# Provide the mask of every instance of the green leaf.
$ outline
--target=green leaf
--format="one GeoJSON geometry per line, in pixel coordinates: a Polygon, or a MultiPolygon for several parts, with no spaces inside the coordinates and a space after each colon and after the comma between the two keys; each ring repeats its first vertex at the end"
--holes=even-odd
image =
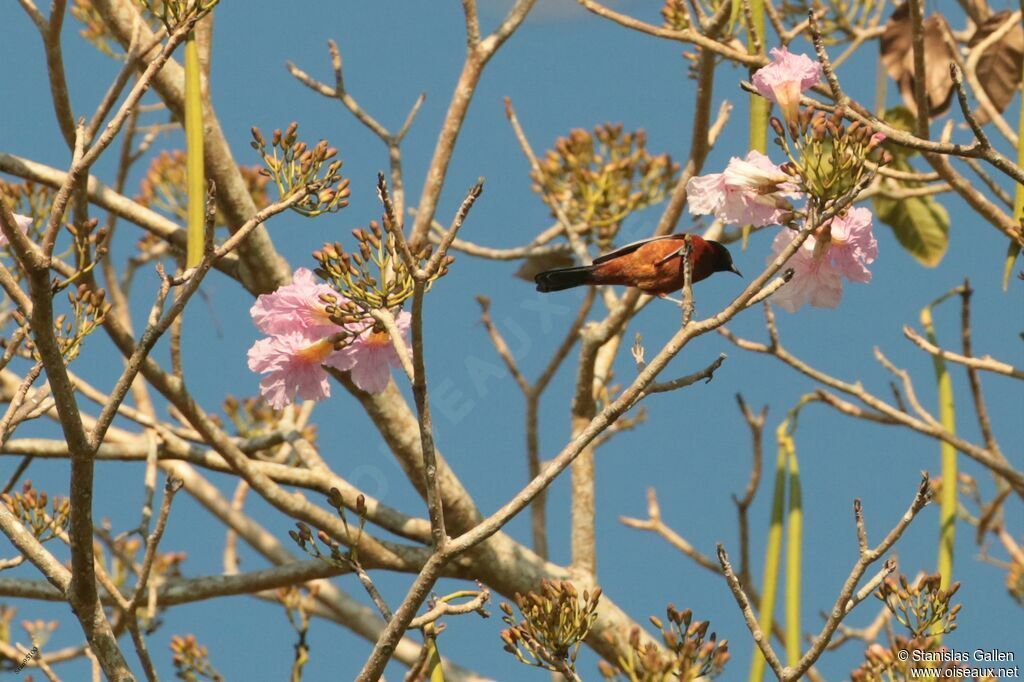
{"type": "MultiPolygon", "coordinates": [[[[878,195],[873,200],[875,212],[879,219],[892,228],[898,241],[914,258],[927,267],[935,267],[940,263],[948,247],[949,218],[946,209],[931,195],[913,196],[896,199],[878,195]]],[[[883,187],[895,190],[923,187],[926,183],[906,180],[885,179],[883,187]]],[[[897,156],[889,168],[910,173],[915,168],[904,158],[897,156]]],[[[886,115],[897,112],[891,109],[886,115]]]]}
{"type": "MultiPolygon", "coordinates": [[[[884,120],[891,126],[899,130],[909,133],[915,133],[916,117],[906,106],[898,105],[889,109],[884,112],[884,120]]],[[[896,144],[891,140],[887,140],[883,143],[883,147],[895,157],[904,159],[909,158],[917,154],[916,150],[896,144]]]]}
{"type": "MultiPolygon", "coordinates": [[[[914,258],[927,267],[935,267],[940,263],[948,247],[949,220],[947,211],[931,196],[910,197],[899,199],[893,199],[877,196],[874,200],[875,211],[879,219],[892,228],[898,241],[914,258]]],[[[898,186],[911,186],[919,183],[902,183],[898,186]]]]}
{"type": "Polygon", "coordinates": [[[910,133],[914,132],[915,128],[916,119],[913,113],[907,107],[898,105],[885,111],[884,116],[884,120],[893,127],[906,132],[910,133]]]}

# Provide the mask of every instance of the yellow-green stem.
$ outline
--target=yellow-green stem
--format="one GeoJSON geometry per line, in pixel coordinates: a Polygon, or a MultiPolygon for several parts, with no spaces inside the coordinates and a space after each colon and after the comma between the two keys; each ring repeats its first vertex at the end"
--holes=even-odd
{"type": "MultiPolygon", "coordinates": [[[[749,149],[766,153],[768,140],[768,124],[770,109],[770,101],[754,93],[750,94],[749,149]]],[[[747,42],[748,51],[753,54],[759,44],[764,49],[766,33],[764,0],[750,0],[750,5],[752,24],[747,42]]],[[[745,225],[742,232],[742,249],[746,249],[751,226],[745,225]]]]}
{"type": "Polygon", "coordinates": [[[434,637],[431,637],[426,645],[429,647],[427,670],[431,671],[430,672],[429,682],[445,682],[445,679],[439,651],[434,637]]]}
{"type": "Polygon", "coordinates": [[[793,666],[797,665],[801,657],[801,625],[800,621],[802,565],[802,491],[795,445],[786,420],[780,428],[778,438],[780,449],[785,451],[787,460],[789,495],[786,523],[786,540],[785,645],[788,665],[793,666]]]}
{"type": "MultiPolygon", "coordinates": [[[[941,580],[941,589],[947,589],[952,582],[953,559],[957,508],[957,453],[955,448],[944,441],[940,446],[941,468],[940,526],[937,567],[941,580]]],[[[955,410],[951,378],[944,359],[938,355],[933,355],[933,361],[937,384],[940,422],[949,433],[955,433],[955,410]]],[[[922,309],[920,316],[921,323],[927,338],[932,344],[939,346],[933,323],[932,308],[956,293],[959,288],[949,292],[922,309]]],[[[941,637],[941,628],[935,635],[941,637]]]]}
{"type": "Polygon", "coordinates": [[[202,257],[204,241],[206,192],[204,170],[202,97],[201,86],[201,70],[198,45],[193,31],[188,34],[185,45],[185,128],[186,138],[188,202],[187,213],[187,242],[186,267],[192,267],[198,264],[202,257]]]}
{"type": "MultiPolygon", "coordinates": [[[[767,537],[761,599],[758,612],[760,629],[766,636],[770,636],[772,629],[781,556],[787,463],[785,451],[780,447],[777,458],[771,514],[771,521],[767,537]]],[[[766,661],[759,648],[755,644],[749,678],[750,682],[763,682],[766,661]]]]}
{"type": "MultiPolygon", "coordinates": [[[[1021,251],[1021,245],[1016,241],[1011,240],[1007,253],[1003,276],[1003,290],[1007,291],[1014,264],[1021,251]]],[[[1017,164],[1024,168],[1024,74],[1022,74],[1022,98],[1020,110],[1020,118],[1018,128],[1018,153],[1017,164]]],[[[1013,218],[1018,221],[1024,220],[1024,184],[1017,183],[1015,187],[1015,196],[1013,208],[1013,218]]]]}

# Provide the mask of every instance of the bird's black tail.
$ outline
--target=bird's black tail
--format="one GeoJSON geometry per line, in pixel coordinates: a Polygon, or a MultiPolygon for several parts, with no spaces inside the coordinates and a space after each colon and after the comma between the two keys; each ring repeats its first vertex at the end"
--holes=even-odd
{"type": "Polygon", "coordinates": [[[550,270],[536,274],[535,280],[538,292],[550,292],[563,290],[591,283],[592,266],[577,266],[550,270]]]}

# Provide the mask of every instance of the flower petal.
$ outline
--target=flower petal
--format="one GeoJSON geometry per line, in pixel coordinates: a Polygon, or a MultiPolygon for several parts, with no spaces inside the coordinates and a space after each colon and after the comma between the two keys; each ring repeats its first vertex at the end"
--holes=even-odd
{"type": "Polygon", "coordinates": [[[367,361],[363,361],[353,367],[351,371],[351,376],[353,381],[360,389],[370,393],[379,393],[384,391],[388,384],[390,379],[390,366],[386,363],[367,361]]]}

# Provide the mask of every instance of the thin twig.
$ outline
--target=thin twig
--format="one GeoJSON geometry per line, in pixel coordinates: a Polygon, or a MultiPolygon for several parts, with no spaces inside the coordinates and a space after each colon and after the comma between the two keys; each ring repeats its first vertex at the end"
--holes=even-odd
{"type": "Polygon", "coordinates": [[[737,393],[736,398],[745,420],[751,433],[752,445],[752,460],[750,476],[743,497],[731,496],[737,508],[740,549],[740,570],[739,575],[742,584],[748,584],[750,579],[749,525],[748,512],[758,489],[762,473],[763,448],[762,443],[763,430],[769,406],[764,406],[758,414],[754,414],[749,408],[741,395],[737,393]]]}
{"type": "Polygon", "coordinates": [[[858,529],[858,543],[861,547],[858,559],[847,578],[821,631],[795,666],[784,666],[775,652],[768,637],[760,628],[748,598],[737,576],[733,570],[723,546],[718,544],[718,557],[724,574],[755,642],[780,682],[792,682],[801,678],[817,660],[825,650],[842,621],[854,607],[873,592],[885,577],[893,572],[897,566],[892,559],[888,560],[881,571],[858,590],[857,587],[865,571],[894,545],[910,523],[931,499],[928,476],[924,475],[909,509],[877,546],[869,549],[863,540],[863,528],[859,501],[854,505],[858,529]]]}
{"type": "MultiPolygon", "coordinates": [[[[993,432],[982,390],[978,368],[967,365],[967,373],[979,426],[988,449],[997,454],[1002,454],[993,432]]],[[[961,310],[961,335],[963,354],[965,358],[973,358],[972,337],[970,314],[970,302],[973,291],[968,280],[966,278],[960,292],[962,301],[961,310]]]]}
{"type": "MultiPolygon", "coordinates": [[[[877,414],[881,423],[898,424],[933,438],[949,443],[972,459],[1005,478],[1019,495],[1024,496],[1024,475],[986,449],[973,444],[946,430],[933,418],[919,419],[889,404],[867,391],[859,382],[854,384],[842,381],[816,369],[790,353],[780,345],[773,317],[767,319],[771,345],[761,344],[736,337],[728,331],[721,331],[723,335],[740,348],[773,356],[803,374],[828,387],[854,397],[877,414]]],[[[828,404],[836,408],[836,403],[827,399],[828,404]]],[[[862,416],[866,413],[861,412],[851,416],[862,416]]]]}
{"type": "Polygon", "coordinates": [[[361,107],[345,87],[342,56],[337,43],[333,40],[328,40],[328,47],[336,84],[332,87],[311,77],[291,62],[286,62],[286,67],[290,74],[305,86],[326,97],[339,100],[352,114],[361,123],[383,142],[388,150],[390,169],[390,177],[395,196],[396,212],[400,217],[404,209],[404,179],[402,167],[401,145],[426,97],[425,93],[420,94],[410,109],[402,126],[395,134],[391,132],[361,107]]]}
{"type": "Polygon", "coordinates": [[[471,101],[485,66],[497,51],[522,23],[537,0],[517,0],[494,32],[476,42],[472,48],[467,50],[466,58],[443,122],[424,182],[415,220],[408,240],[414,251],[425,245],[436,210],[453,152],[471,101]]]}
{"type": "MultiPolygon", "coordinates": [[[[559,200],[555,197],[547,197],[546,202],[554,214],[560,227],[580,263],[587,266],[591,259],[586,246],[574,228],[576,227],[569,218],[559,200]]],[[[510,124],[521,149],[529,164],[533,175],[543,187],[543,170],[512,105],[510,98],[506,97],[504,101],[506,117],[510,124]]]]}
{"type": "Polygon", "coordinates": [[[917,346],[928,353],[948,361],[963,365],[973,370],[980,370],[1024,380],[1024,371],[1009,364],[996,360],[990,356],[978,357],[963,355],[937,347],[909,326],[903,326],[903,334],[917,346]]]}

